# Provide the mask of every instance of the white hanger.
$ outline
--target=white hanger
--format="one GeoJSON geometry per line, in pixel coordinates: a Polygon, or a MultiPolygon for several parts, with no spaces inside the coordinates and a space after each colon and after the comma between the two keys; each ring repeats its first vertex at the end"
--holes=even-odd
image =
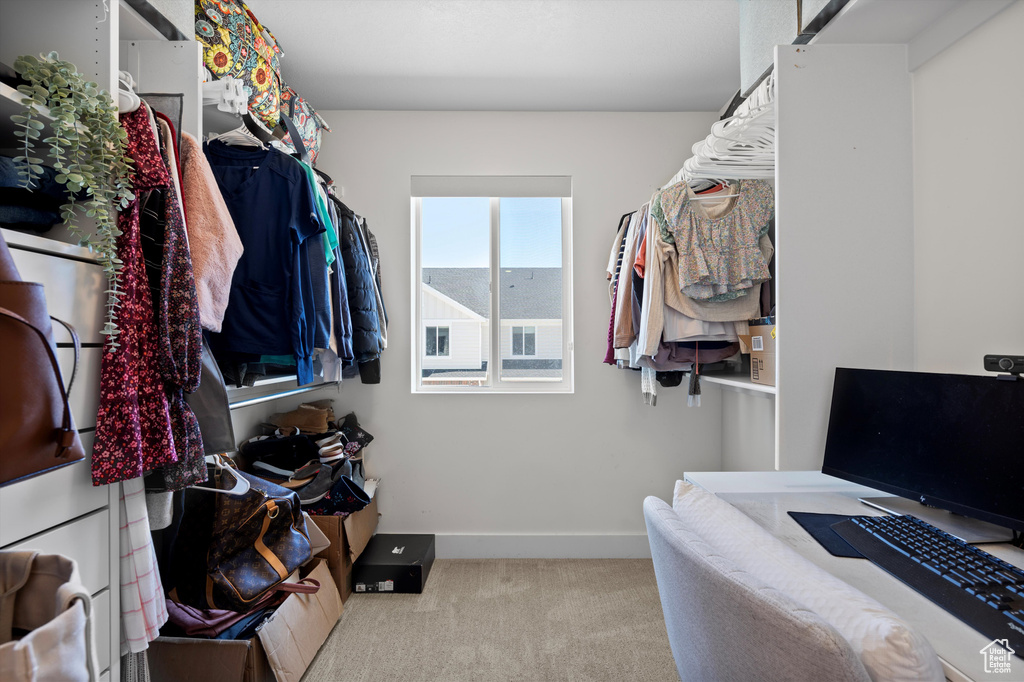
{"type": "MultiPolygon", "coordinates": [[[[691,150],[693,155],[685,161],[681,169],[663,189],[682,181],[723,178],[738,179],[773,179],[775,170],[775,107],[774,102],[775,80],[772,72],[737,109],[733,116],[713,124],[707,138],[694,144],[691,150]]],[[[718,197],[708,196],[699,198],[709,199],[718,197]]],[[[727,195],[717,194],[723,198],[727,195]]]]}
{"type": "Polygon", "coordinates": [[[119,72],[117,96],[118,113],[127,113],[136,111],[142,103],[135,91],[136,84],[130,72],[121,70],[119,72]]]}
{"type": "Polygon", "coordinates": [[[231,146],[258,147],[263,150],[267,148],[263,141],[256,137],[244,124],[240,126],[224,133],[211,135],[211,139],[215,139],[231,146]]]}
{"type": "Polygon", "coordinates": [[[232,475],[235,480],[235,484],[231,489],[225,490],[195,485],[191,486],[193,489],[237,496],[247,493],[250,489],[250,482],[238,474],[237,469],[224,461],[226,458],[222,455],[207,455],[204,460],[209,464],[211,464],[220,472],[228,471],[232,475]]]}
{"type": "MultiPolygon", "coordinates": [[[[697,194],[691,190],[687,193],[689,201],[696,201],[715,200],[736,197],[740,195],[738,188],[733,186],[729,180],[723,179],[703,178],[695,178],[695,179],[711,181],[722,185],[722,189],[718,191],[710,193],[697,194]]],[[[693,182],[692,178],[688,183],[693,182]]]]}

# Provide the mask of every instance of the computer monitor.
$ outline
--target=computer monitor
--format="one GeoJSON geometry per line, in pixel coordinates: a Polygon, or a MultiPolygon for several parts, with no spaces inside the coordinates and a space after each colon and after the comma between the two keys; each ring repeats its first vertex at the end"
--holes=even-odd
{"type": "Polygon", "coordinates": [[[835,378],[822,472],[843,479],[1005,527],[1024,532],[1024,380],[1008,381],[994,377],[879,370],[837,368],[835,378]]]}

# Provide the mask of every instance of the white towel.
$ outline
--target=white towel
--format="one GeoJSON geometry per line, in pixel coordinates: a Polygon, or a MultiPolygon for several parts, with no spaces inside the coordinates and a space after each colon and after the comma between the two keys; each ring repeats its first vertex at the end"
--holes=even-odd
{"type": "Polygon", "coordinates": [[[120,568],[121,620],[121,654],[138,653],[148,648],[148,643],[158,637],[160,627],[167,621],[168,617],[155,551],[152,544],[143,480],[139,477],[121,482],[120,506],[120,568]]]}

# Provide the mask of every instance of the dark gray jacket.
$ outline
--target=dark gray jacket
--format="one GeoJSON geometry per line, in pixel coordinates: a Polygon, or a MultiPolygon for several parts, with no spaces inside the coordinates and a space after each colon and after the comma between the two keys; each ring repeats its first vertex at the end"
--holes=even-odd
{"type": "Polygon", "coordinates": [[[340,220],[339,239],[343,258],[347,287],[349,309],[352,323],[352,345],[356,363],[363,363],[378,358],[382,349],[376,295],[372,272],[356,225],[353,212],[336,198],[332,197],[337,207],[340,220]]]}

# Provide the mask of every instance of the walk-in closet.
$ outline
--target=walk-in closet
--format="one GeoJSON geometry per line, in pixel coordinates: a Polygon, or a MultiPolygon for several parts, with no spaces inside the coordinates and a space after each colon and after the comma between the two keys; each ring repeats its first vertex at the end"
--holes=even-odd
{"type": "MultiPolygon", "coordinates": [[[[820,665],[843,679],[985,679],[977,649],[1003,632],[972,629],[868,562],[822,550],[789,513],[854,515],[872,480],[822,474],[836,404],[837,369],[1016,377],[1024,366],[1017,191],[1024,140],[1010,113],[1020,109],[1024,0],[388,0],[0,0],[0,677],[100,682],[577,679],[725,679],[739,669],[792,680],[820,665]],[[717,615],[693,616],[724,584],[687,566],[736,564],[726,596],[778,590],[770,621],[820,617],[774,649],[798,644],[814,656],[754,656],[743,643],[731,664],[696,650],[732,626],[732,602],[717,615]],[[881,645],[851,634],[817,588],[890,619],[881,645]],[[838,654],[802,636],[835,627],[838,654]],[[759,576],[754,546],[780,574],[759,576]]],[[[1019,528],[985,546],[1012,572],[1024,570],[1019,528]]],[[[1013,633],[983,663],[996,665],[1015,642],[1013,633]]],[[[774,635],[738,618],[750,640],[774,635]]],[[[1011,615],[1021,592],[1001,594],[1011,615]]]]}

